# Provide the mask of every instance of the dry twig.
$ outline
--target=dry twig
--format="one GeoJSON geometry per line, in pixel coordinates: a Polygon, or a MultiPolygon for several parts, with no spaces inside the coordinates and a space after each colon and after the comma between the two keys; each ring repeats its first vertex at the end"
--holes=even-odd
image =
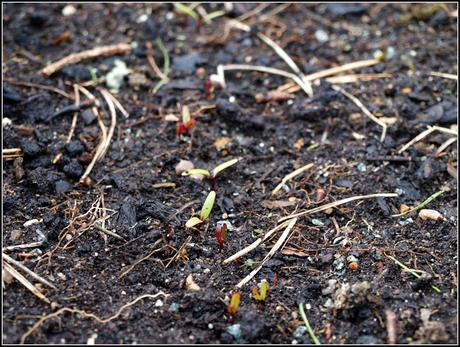
{"type": "Polygon", "coordinates": [[[99,47],[85,51],[77,53],[72,54],[57,61],[49,65],[42,69],[41,73],[46,77],[48,77],[59,70],[68,65],[77,63],[83,60],[92,59],[101,56],[110,56],[120,54],[125,54],[131,51],[131,45],[126,43],[120,43],[114,45],[99,47]]]}
{"type": "Polygon", "coordinates": [[[347,92],[343,89],[335,85],[331,87],[335,90],[340,92],[348,98],[355,103],[355,105],[359,107],[364,114],[372,120],[383,128],[381,136],[380,141],[383,142],[385,138],[387,130],[387,125],[376,117],[363,105],[361,101],[354,96],[347,92]]]}
{"type": "Polygon", "coordinates": [[[418,135],[413,139],[401,148],[398,152],[400,154],[409,148],[409,147],[418,142],[430,134],[435,131],[438,131],[453,135],[458,136],[458,131],[447,128],[436,126],[428,126],[428,129],[424,131],[418,135]]]}
{"type": "Polygon", "coordinates": [[[55,312],[45,316],[41,318],[21,337],[20,341],[21,345],[25,343],[26,339],[46,321],[52,318],[57,317],[65,312],[77,313],[84,317],[93,319],[102,324],[105,324],[119,317],[122,312],[127,308],[135,304],[141,300],[145,298],[149,298],[154,299],[161,295],[166,298],[170,295],[165,293],[161,291],[156,294],[145,294],[140,296],[134,300],[120,307],[114,315],[104,319],[100,318],[94,314],[82,310],[71,308],[66,307],[62,308],[55,312]]]}
{"type": "Polygon", "coordinates": [[[272,194],[273,195],[275,195],[283,186],[287,182],[296,176],[311,168],[314,164],[312,163],[310,163],[296,170],[285,176],[279,184],[273,189],[272,194]]]}

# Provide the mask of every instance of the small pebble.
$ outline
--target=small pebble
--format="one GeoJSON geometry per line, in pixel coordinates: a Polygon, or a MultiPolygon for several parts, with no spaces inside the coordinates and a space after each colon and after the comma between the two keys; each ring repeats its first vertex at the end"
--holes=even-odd
{"type": "Polygon", "coordinates": [[[75,14],[77,10],[73,5],[67,5],[63,8],[62,13],[62,15],[67,17],[75,14]]]}
{"type": "Polygon", "coordinates": [[[159,307],[163,306],[163,301],[159,299],[158,299],[155,304],[155,307],[159,307]]]}
{"type": "Polygon", "coordinates": [[[365,172],[367,168],[365,164],[363,163],[359,163],[357,166],[358,171],[363,172],[365,172]]]}
{"type": "Polygon", "coordinates": [[[302,338],[303,335],[307,332],[307,328],[303,325],[299,326],[298,326],[294,332],[293,335],[295,338],[302,338]]]}
{"type": "Polygon", "coordinates": [[[235,324],[230,326],[226,329],[227,333],[228,333],[233,336],[236,340],[240,340],[241,338],[241,325],[239,324],[235,324]]]}

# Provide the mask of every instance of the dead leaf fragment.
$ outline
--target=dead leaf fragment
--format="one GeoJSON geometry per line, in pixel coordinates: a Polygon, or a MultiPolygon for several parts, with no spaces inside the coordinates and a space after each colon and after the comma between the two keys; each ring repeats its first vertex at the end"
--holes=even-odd
{"type": "Polygon", "coordinates": [[[419,217],[423,220],[429,220],[442,221],[445,219],[440,212],[437,211],[432,209],[421,209],[419,213],[419,217]]]}
{"type": "Polygon", "coordinates": [[[293,147],[298,151],[299,151],[304,147],[305,143],[303,138],[299,138],[295,143],[293,147]]]}
{"type": "Polygon", "coordinates": [[[296,203],[296,201],[289,201],[279,200],[275,200],[269,201],[271,200],[267,200],[262,202],[262,206],[265,208],[269,209],[273,209],[285,207],[294,206],[296,203]]]}
{"type": "Polygon", "coordinates": [[[196,283],[193,279],[192,274],[188,275],[185,282],[185,286],[188,291],[198,291],[202,289],[196,283]]]}
{"type": "Polygon", "coordinates": [[[225,148],[231,141],[232,140],[228,137],[223,137],[219,138],[214,142],[212,146],[218,150],[221,150],[225,148]]]}

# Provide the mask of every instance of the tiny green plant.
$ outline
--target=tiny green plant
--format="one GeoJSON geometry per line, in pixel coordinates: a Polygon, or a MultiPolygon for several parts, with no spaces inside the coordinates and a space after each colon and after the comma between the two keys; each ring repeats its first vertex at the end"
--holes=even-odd
{"type": "Polygon", "coordinates": [[[240,304],[240,293],[238,292],[233,292],[231,297],[230,302],[227,306],[227,311],[232,317],[235,316],[240,304]]]}
{"type": "Polygon", "coordinates": [[[237,158],[235,158],[220,164],[212,170],[211,171],[204,169],[193,169],[187,170],[182,173],[182,176],[188,176],[197,174],[200,175],[204,175],[209,180],[213,187],[214,188],[216,176],[221,172],[231,166],[237,163],[240,160],[237,158]]]}
{"type": "Polygon", "coordinates": [[[268,282],[266,279],[263,279],[260,283],[259,285],[260,291],[257,287],[253,287],[252,290],[252,297],[258,301],[265,301],[265,299],[266,299],[269,287],[268,282]]]}
{"type": "Polygon", "coordinates": [[[187,228],[191,228],[195,226],[204,222],[209,216],[213,207],[215,200],[216,195],[215,191],[211,191],[208,195],[204,203],[200,213],[199,217],[195,216],[193,216],[186,222],[186,226],[187,228]]]}

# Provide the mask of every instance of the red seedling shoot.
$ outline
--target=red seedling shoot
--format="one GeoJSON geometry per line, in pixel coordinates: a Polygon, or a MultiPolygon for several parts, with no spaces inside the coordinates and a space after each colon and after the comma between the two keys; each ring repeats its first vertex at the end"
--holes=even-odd
{"type": "Polygon", "coordinates": [[[227,224],[223,223],[225,224],[220,224],[216,227],[215,232],[215,236],[218,243],[221,248],[222,248],[224,244],[227,237],[227,224]]]}
{"type": "Polygon", "coordinates": [[[176,126],[176,130],[177,134],[179,137],[183,134],[188,135],[190,135],[190,131],[193,126],[195,126],[196,122],[196,120],[195,119],[191,119],[185,123],[178,123],[176,126]]]}
{"type": "Polygon", "coordinates": [[[236,313],[239,307],[240,301],[240,293],[236,292],[234,292],[231,297],[230,303],[231,304],[227,305],[227,312],[233,317],[236,313]]]}
{"type": "Polygon", "coordinates": [[[213,87],[212,81],[208,79],[204,83],[204,89],[205,91],[204,98],[208,100],[211,99],[212,95],[213,87]]]}

